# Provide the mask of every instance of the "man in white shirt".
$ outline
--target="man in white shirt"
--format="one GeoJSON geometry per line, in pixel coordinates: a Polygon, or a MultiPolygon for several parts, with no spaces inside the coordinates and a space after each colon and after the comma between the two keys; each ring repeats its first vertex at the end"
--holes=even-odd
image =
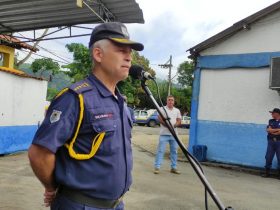
{"type": "MultiPolygon", "coordinates": [[[[180,173],[177,168],[177,151],[178,145],[175,139],[170,132],[166,126],[166,124],[164,120],[159,116],[159,120],[161,124],[159,142],[157,150],[154,167],[155,166],[154,174],[158,174],[164,155],[165,151],[166,143],[169,143],[170,147],[170,152],[171,168],[170,173],[180,174],[180,173]]],[[[177,133],[177,129],[176,129],[181,123],[181,115],[180,110],[174,107],[175,100],[173,96],[171,96],[171,95],[167,97],[167,104],[165,107],[165,109],[168,115],[167,117],[170,118],[170,121],[175,130],[176,134],[177,133]]],[[[162,107],[162,111],[165,115],[165,113],[162,107]]]]}

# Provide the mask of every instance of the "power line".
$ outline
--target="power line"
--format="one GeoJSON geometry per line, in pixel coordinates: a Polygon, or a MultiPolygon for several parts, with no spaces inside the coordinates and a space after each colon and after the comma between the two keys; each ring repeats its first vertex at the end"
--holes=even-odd
{"type": "MultiPolygon", "coordinates": [[[[45,58],[49,58],[57,62],[63,63],[66,64],[70,64],[70,62],[65,62],[61,61],[48,57],[41,55],[36,53],[36,54],[32,52],[33,55],[45,58]]],[[[21,52],[25,54],[26,52],[26,54],[30,52],[27,51],[22,49],[20,49],[21,52]]],[[[34,59],[35,59],[37,58],[31,57],[34,59]]]]}
{"type": "MultiPolygon", "coordinates": [[[[68,64],[71,62],[69,60],[71,59],[67,58],[66,59],[61,56],[57,55],[56,53],[52,52],[49,50],[39,45],[36,45],[43,50],[44,50],[49,53],[58,58],[62,60],[66,61],[65,62],[56,60],[54,59],[52,59],[58,62],[59,62],[63,63],[68,64]],[[64,63],[66,62],[67,62],[68,63],[64,63]]],[[[24,35],[18,32],[16,33],[20,34],[22,37],[26,37],[24,35]]],[[[39,54],[38,56],[40,56],[39,54]]]]}
{"type": "Polygon", "coordinates": [[[50,51],[47,49],[43,47],[40,46],[38,47],[53,55],[54,56],[55,56],[61,59],[62,60],[66,61],[64,62],[69,62],[69,60],[67,60],[64,58],[60,56],[55,53],[50,51]]]}

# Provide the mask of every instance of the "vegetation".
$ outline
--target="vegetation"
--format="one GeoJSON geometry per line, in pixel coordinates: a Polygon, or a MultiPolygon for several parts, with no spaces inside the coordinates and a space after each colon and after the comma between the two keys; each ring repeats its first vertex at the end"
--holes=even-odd
{"type": "Polygon", "coordinates": [[[38,73],[39,75],[36,76],[42,77],[44,72],[48,71],[51,72],[51,76],[52,76],[58,73],[60,69],[60,67],[58,63],[53,61],[52,59],[48,58],[43,58],[39,59],[35,59],[35,61],[31,64],[31,68],[34,74],[38,73]]]}
{"type": "Polygon", "coordinates": [[[66,65],[63,66],[63,68],[66,68],[70,70],[66,72],[65,72],[73,81],[74,82],[78,81],[86,77],[90,73],[92,65],[88,48],[81,44],[77,43],[70,43],[72,44],[67,44],[66,47],[70,53],[71,52],[73,55],[73,63],[66,65]]]}
{"type": "MultiPolygon", "coordinates": [[[[50,59],[37,59],[30,65],[24,64],[19,67],[24,70],[29,74],[42,77],[49,80],[47,100],[51,100],[61,89],[68,86],[73,83],[82,79],[89,75],[92,65],[88,48],[81,44],[76,43],[72,43],[65,46],[73,55],[73,62],[67,65],[62,66],[63,69],[68,69],[68,71],[63,71],[58,64],[50,59]]],[[[192,78],[194,66],[192,62],[184,61],[178,68],[178,84],[172,84],[171,93],[175,98],[176,102],[176,105],[183,113],[190,112],[192,78]]],[[[121,92],[126,95],[130,106],[140,108],[155,108],[148,96],[144,93],[139,80],[135,80],[129,77],[124,81],[119,82],[118,87],[121,92]]],[[[132,58],[132,64],[140,65],[148,72],[153,76],[157,75],[155,72],[150,66],[149,60],[135,51],[133,51],[132,58]]],[[[168,80],[157,80],[160,98],[164,105],[166,104],[166,99],[168,91],[168,80]]],[[[146,83],[157,101],[159,102],[157,86],[155,85],[153,81],[147,81],[146,83]]]]}
{"type": "Polygon", "coordinates": [[[192,87],[193,79],[194,62],[193,61],[189,62],[190,61],[184,61],[184,62],[180,64],[177,70],[178,72],[178,81],[182,86],[191,87],[192,87]]]}

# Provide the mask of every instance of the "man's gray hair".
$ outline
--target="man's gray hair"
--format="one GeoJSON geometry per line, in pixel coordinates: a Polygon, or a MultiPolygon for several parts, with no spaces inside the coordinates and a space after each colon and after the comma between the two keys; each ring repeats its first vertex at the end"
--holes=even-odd
{"type": "Polygon", "coordinates": [[[92,64],[94,67],[95,61],[93,55],[93,49],[95,48],[99,48],[103,51],[106,51],[106,48],[108,44],[110,41],[106,39],[101,39],[103,40],[100,40],[94,43],[89,49],[90,59],[92,60],[92,64]]]}

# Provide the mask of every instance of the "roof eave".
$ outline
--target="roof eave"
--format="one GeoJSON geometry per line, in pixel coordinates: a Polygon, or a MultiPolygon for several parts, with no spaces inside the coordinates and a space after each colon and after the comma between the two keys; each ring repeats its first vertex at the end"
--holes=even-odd
{"type": "Polygon", "coordinates": [[[213,46],[218,43],[232,36],[242,30],[249,30],[251,24],[274,12],[278,11],[280,8],[280,1],[277,2],[251,15],[237,22],[230,27],[217,34],[202,42],[188,49],[187,52],[189,51],[191,55],[190,54],[189,58],[194,59],[198,56],[200,52],[208,48],[213,46]]]}

